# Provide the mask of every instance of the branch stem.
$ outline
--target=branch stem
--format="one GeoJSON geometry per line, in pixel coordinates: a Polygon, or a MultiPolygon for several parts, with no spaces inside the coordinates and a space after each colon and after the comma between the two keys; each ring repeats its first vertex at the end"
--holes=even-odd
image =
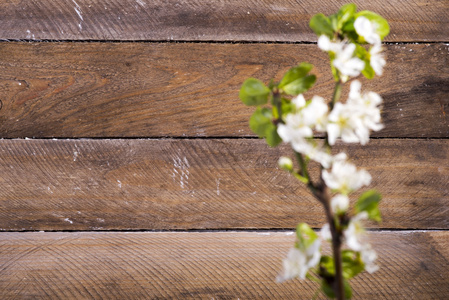
{"type": "Polygon", "coordinates": [[[330,203],[331,201],[331,196],[329,190],[324,181],[320,175],[319,192],[315,196],[323,205],[328,222],[330,226],[330,230],[332,238],[332,249],[334,261],[335,271],[335,279],[333,283],[332,287],[338,300],[345,300],[343,273],[342,262],[341,248],[342,244],[342,234],[341,230],[337,227],[337,221],[333,214],[330,203]]]}

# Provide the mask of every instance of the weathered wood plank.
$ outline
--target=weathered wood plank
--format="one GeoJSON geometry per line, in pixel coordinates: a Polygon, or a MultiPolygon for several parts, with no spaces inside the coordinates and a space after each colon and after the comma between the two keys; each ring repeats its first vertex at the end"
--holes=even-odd
{"type": "MultiPolygon", "coordinates": [[[[308,26],[310,18],[316,13],[333,14],[339,7],[348,2],[341,0],[324,2],[279,0],[275,1],[259,0],[206,1],[191,0],[187,1],[167,0],[117,0],[111,1],[63,0],[23,1],[1,1],[0,8],[0,39],[18,39],[95,40],[150,40],[215,41],[316,41],[316,37],[308,26]]],[[[449,41],[449,4],[446,0],[416,1],[354,0],[360,10],[366,9],[374,11],[385,17],[391,25],[391,34],[388,41],[449,41]]]]}
{"type": "MultiPolygon", "coordinates": [[[[278,233],[274,232],[259,233],[255,232],[175,233],[147,233],[0,233],[0,295],[1,299],[20,298],[73,299],[133,299],[137,298],[160,299],[310,299],[318,287],[316,283],[296,280],[279,284],[274,281],[281,268],[281,262],[294,240],[293,232],[278,233]]],[[[449,292],[449,232],[371,232],[371,243],[378,253],[380,270],[372,274],[363,273],[351,281],[355,299],[445,299],[449,292]]]]}
{"type": "MultiPolygon", "coordinates": [[[[302,61],[314,63],[318,80],[313,92],[330,99],[333,87],[326,54],[319,51],[315,45],[223,44],[61,43],[2,43],[0,47],[2,55],[0,59],[0,99],[3,105],[0,115],[0,136],[5,138],[26,137],[145,137],[178,136],[250,136],[248,121],[253,109],[244,107],[238,98],[238,90],[245,79],[252,76],[268,81],[271,77],[280,78],[288,68],[302,61]]],[[[449,46],[442,44],[422,45],[388,45],[386,53],[389,62],[382,78],[377,78],[363,85],[366,90],[372,89],[381,94],[385,102],[383,115],[386,128],[374,135],[380,137],[449,137],[449,46]]]]}
{"type": "MultiPolygon", "coordinates": [[[[0,231],[28,230],[197,229],[252,228],[294,228],[301,220],[320,228],[325,221],[321,206],[313,199],[305,187],[285,172],[277,169],[277,158],[288,153],[288,146],[272,149],[259,140],[0,140],[0,231]]],[[[380,206],[383,216],[382,228],[449,229],[449,140],[373,140],[366,146],[338,146],[336,151],[345,150],[358,166],[365,168],[374,176],[372,186],[385,196],[380,206]]]]}

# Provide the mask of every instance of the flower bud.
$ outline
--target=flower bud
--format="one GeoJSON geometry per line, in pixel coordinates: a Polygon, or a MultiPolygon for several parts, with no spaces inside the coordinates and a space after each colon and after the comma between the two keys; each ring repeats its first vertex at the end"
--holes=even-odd
{"type": "Polygon", "coordinates": [[[349,200],[347,196],[339,194],[340,195],[337,195],[331,199],[331,207],[333,211],[333,212],[338,214],[346,212],[346,211],[348,208],[349,204],[349,200]]]}
{"type": "Polygon", "coordinates": [[[280,168],[290,172],[294,171],[293,170],[293,163],[291,159],[283,156],[279,158],[278,164],[280,168]]]}

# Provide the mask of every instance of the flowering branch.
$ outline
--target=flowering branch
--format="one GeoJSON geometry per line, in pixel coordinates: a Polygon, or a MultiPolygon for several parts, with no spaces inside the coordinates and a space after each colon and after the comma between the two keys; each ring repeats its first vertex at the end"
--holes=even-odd
{"type": "Polygon", "coordinates": [[[239,95],[244,104],[257,107],[249,122],[250,127],[259,137],[264,138],[270,146],[274,147],[283,142],[290,143],[300,168],[295,170],[292,159],[285,157],[280,158],[279,165],[307,186],[316,199],[323,205],[327,221],[318,234],[305,223],[300,223],[296,230],[297,241],[283,262],[283,271],[278,278],[280,282],[298,277],[302,279],[311,278],[309,271],[314,272],[319,279],[322,291],[327,297],[342,299],[351,298],[352,292],[348,280],[365,270],[371,273],[379,269],[374,263],[377,257],[371,246],[363,241],[364,230],[361,221],[367,219],[381,221],[378,205],[382,195],[373,190],[363,193],[356,202],[352,212],[348,211],[350,194],[371,182],[371,175],[365,170],[358,170],[348,159],[345,153],[332,155],[332,147],[339,138],[344,142],[366,144],[369,140],[370,131],[377,131],[382,129],[380,113],[381,97],[373,92],[361,93],[361,83],[356,80],[351,80],[349,95],[344,103],[340,101],[343,85],[351,79],[361,74],[369,79],[382,74],[385,63],[382,53],[381,41],[389,32],[388,22],[380,16],[370,11],[356,12],[356,4],[346,4],[337,13],[328,17],[321,14],[315,15],[310,22],[310,27],[318,36],[318,47],[329,54],[331,70],[336,83],[332,98],[327,103],[324,98],[315,95],[309,101],[302,95],[313,86],[317,77],[310,72],[314,66],[305,62],[288,70],[280,82],[271,81],[268,87],[258,79],[249,78],[243,84],[239,95]],[[321,164],[320,179],[315,183],[309,175],[308,167],[310,160],[321,164]],[[321,254],[321,243],[330,240],[332,247],[332,257],[321,254]],[[325,133],[325,140],[314,139],[315,132],[325,133]]]}

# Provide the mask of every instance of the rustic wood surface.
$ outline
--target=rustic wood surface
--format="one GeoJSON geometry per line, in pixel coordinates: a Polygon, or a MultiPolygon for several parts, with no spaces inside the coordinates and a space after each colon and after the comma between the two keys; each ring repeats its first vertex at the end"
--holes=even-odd
{"type": "MultiPolygon", "coordinates": [[[[0,37],[4,39],[20,39],[37,40],[41,39],[60,40],[144,40],[213,41],[316,41],[316,37],[308,26],[309,20],[315,13],[334,14],[346,1],[300,1],[278,0],[274,1],[264,0],[201,1],[197,0],[182,1],[174,0],[103,0],[99,1],[77,0],[50,0],[32,1],[15,0],[0,2],[0,37]]],[[[447,16],[449,12],[449,2],[445,0],[419,1],[383,0],[355,1],[360,10],[372,10],[386,18],[390,24],[392,33],[386,40],[391,41],[449,41],[449,24],[447,16]]]]}
{"type": "MultiPolygon", "coordinates": [[[[327,56],[314,45],[234,44],[82,43],[0,43],[0,99],[4,105],[0,113],[0,136],[5,138],[28,137],[115,137],[210,136],[220,137],[253,135],[248,126],[248,120],[253,110],[244,106],[237,97],[242,81],[251,76],[267,81],[273,77],[279,80],[287,69],[304,60],[316,65],[314,72],[318,77],[317,83],[309,95],[316,94],[330,98],[333,87],[327,56]]],[[[364,90],[374,90],[382,95],[385,101],[383,112],[385,129],[372,135],[379,137],[449,137],[449,46],[444,44],[428,44],[424,45],[386,45],[388,63],[383,77],[364,82],[364,90]]]]}
{"type": "MultiPolygon", "coordinates": [[[[289,153],[287,146],[273,149],[265,145],[264,141],[247,139],[193,140],[4,140],[0,141],[0,230],[8,231],[23,230],[106,230],[169,229],[294,228],[298,222],[302,221],[319,228],[326,221],[321,207],[302,184],[285,172],[276,168],[278,158],[289,153]]],[[[449,229],[449,165],[449,140],[382,139],[372,141],[366,146],[349,145],[337,146],[336,153],[344,149],[359,167],[367,169],[373,176],[372,186],[385,196],[380,206],[383,216],[380,228],[422,228],[449,229]]]]}
{"type": "MultiPolygon", "coordinates": [[[[274,281],[282,266],[282,261],[294,240],[293,232],[250,232],[130,233],[0,233],[0,299],[33,298],[58,299],[134,299],[138,298],[159,299],[311,299],[318,286],[312,281],[291,281],[280,284],[274,281]]],[[[449,275],[449,232],[433,231],[401,232],[370,232],[370,242],[378,252],[380,270],[372,274],[362,274],[351,281],[355,299],[445,299],[449,293],[448,279],[449,275]]]]}

